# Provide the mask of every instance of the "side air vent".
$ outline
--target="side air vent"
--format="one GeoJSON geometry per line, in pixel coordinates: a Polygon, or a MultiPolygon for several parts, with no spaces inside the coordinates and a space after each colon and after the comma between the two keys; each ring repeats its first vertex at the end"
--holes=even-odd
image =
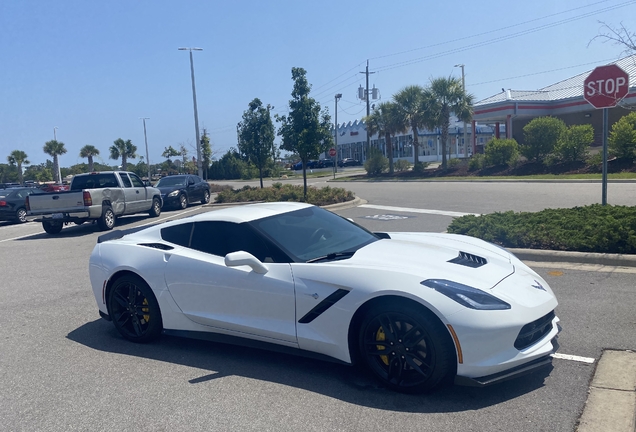
{"type": "Polygon", "coordinates": [[[147,247],[154,248],[162,250],[170,250],[174,249],[173,247],[165,244],[159,243],[147,243],[143,244],[139,244],[139,246],[143,246],[147,247]]]}
{"type": "Polygon", "coordinates": [[[487,264],[487,260],[485,258],[481,257],[475,255],[460,251],[458,257],[457,257],[447,262],[462,265],[473,268],[477,268],[487,264]]]}

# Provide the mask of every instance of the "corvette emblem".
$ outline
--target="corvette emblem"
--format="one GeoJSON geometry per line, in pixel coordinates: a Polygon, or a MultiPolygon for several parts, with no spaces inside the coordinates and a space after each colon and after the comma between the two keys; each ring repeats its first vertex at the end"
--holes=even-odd
{"type": "Polygon", "coordinates": [[[534,288],[545,291],[547,290],[541,285],[541,283],[535,280],[533,281],[537,284],[535,285],[530,285],[534,288]]]}

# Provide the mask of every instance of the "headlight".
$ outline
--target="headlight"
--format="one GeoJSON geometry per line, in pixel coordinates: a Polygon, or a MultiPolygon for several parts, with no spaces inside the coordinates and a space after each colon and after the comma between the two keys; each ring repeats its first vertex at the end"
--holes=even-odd
{"type": "Polygon", "coordinates": [[[173,197],[179,194],[179,190],[174,190],[176,191],[171,192],[166,196],[168,197],[173,197]]]}
{"type": "Polygon", "coordinates": [[[429,279],[421,282],[422,285],[429,287],[446,296],[460,304],[471,309],[484,310],[504,310],[512,308],[509,304],[481,290],[459,283],[447,280],[439,279],[429,279]]]}

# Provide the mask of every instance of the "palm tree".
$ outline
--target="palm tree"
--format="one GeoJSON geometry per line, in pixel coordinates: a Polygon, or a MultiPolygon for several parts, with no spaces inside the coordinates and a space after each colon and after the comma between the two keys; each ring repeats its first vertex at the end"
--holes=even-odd
{"type": "Polygon", "coordinates": [[[80,157],[83,158],[88,158],[88,170],[89,172],[93,172],[94,165],[93,160],[93,156],[99,155],[100,154],[99,150],[95,147],[91,145],[85,145],[80,151],[80,157]]]}
{"type": "Polygon", "coordinates": [[[425,90],[424,100],[428,101],[432,116],[433,126],[441,128],[442,153],[442,170],[447,168],[446,150],[451,113],[454,113],[460,121],[470,122],[473,112],[473,106],[474,96],[467,93],[463,87],[460,79],[449,77],[447,78],[438,78],[431,81],[430,87],[425,90]]]}
{"type": "Polygon", "coordinates": [[[418,85],[412,85],[404,88],[393,96],[393,100],[398,107],[398,116],[402,125],[399,131],[404,132],[410,127],[413,135],[414,159],[416,165],[419,161],[418,127],[424,127],[426,118],[428,111],[425,103],[424,94],[424,88],[418,85]]]}
{"type": "Polygon", "coordinates": [[[62,182],[60,168],[58,158],[58,156],[66,153],[67,151],[63,143],[56,140],[52,140],[45,143],[43,149],[45,153],[53,157],[53,162],[54,176],[58,178],[56,180],[60,185],[62,182]]]}
{"type": "Polygon", "coordinates": [[[389,163],[389,173],[392,175],[394,171],[393,160],[393,147],[391,137],[400,131],[402,127],[398,113],[398,108],[396,104],[391,102],[383,102],[378,105],[370,116],[364,119],[368,129],[368,133],[371,135],[378,133],[378,135],[384,135],[389,163]]]}
{"type": "Polygon", "coordinates": [[[13,165],[17,165],[18,174],[19,178],[19,182],[22,186],[23,182],[23,178],[22,167],[23,164],[27,165],[31,163],[27,160],[27,155],[24,151],[18,150],[14,150],[7,158],[9,164],[13,165]]]}
{"type": "Polygon", "coordinates": [[[129,158],[133,159],[137,157],[136,153],[137,147],[132,144],[131,140],[125,140],[119,138],[114,141],[114,145],[110,147],[110,158],[116,160],[121,157],[122,161],[122,170],[127,171],[127,159],[129,158]]]}

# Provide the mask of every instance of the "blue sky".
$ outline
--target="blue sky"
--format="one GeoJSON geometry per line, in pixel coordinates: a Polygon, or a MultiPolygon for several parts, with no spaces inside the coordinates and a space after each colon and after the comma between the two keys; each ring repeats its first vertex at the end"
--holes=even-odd
{"type": "Polygon", "coordinates": [[[55,126],[58,140],[64,142],[68,152],[59,158],[63,167],[86,161],[79,157],[80,148],[89,143],[99,148],[102,163],[113,164],[108,149],[116,138],[131,139],[141,155],[145,155],[142,117],[149,117],[147,128],[151,164],[160,162],[164,147],[184,144],[195,154],[194,122],[188,52],[177,47],[202,47],[203,51],[193,53],[200,127],[208,129],[215,154],[219,157],[236,143],[236,125],[254,97],[274,106],[276,112],[285,114],[292,87],[291,67],[303,67],[313,88],[312,95],[333,114],[335,93],[343,95],[338,107],[338,122],[357,120],[365,114],[365,105],[357,99],[357,87],[363,83],[366,60],[370,61],[370,84],[380,88],[381,100],[387,100],[404,86],[414,84],[426,85],[433,77],[462,75],[457,63],[465,64],[467,90],[480,100],[506,89],[535,90],[622,57],[623,47],[591,40],[601,31],[601,21],[635,30],[636,0],[537,0],[530,2],[499,0],[440,2],[433,3],[420,0],[388,1],[277,0],[243,1],[143,1],[7,0],[0,4],[0,162],[14,149],[24,149],[33,165],[48,159],[41,147],[52,138],[55,126]]]}

